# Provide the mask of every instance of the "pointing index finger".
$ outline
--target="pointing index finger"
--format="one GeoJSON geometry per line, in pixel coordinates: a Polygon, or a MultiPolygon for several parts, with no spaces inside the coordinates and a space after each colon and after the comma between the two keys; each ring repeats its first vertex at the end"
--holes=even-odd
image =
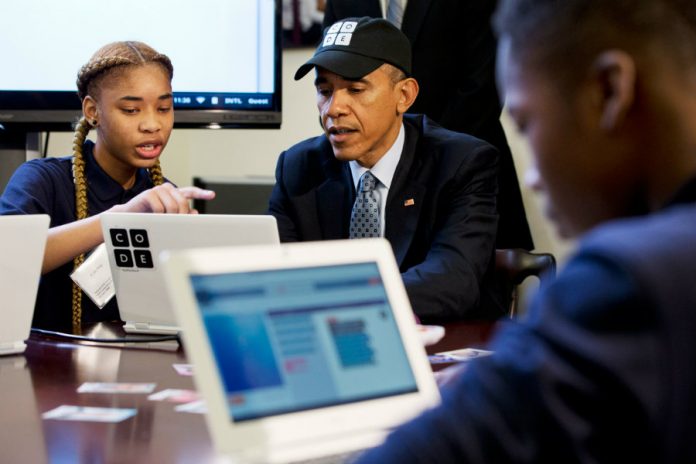
{"type": "Polygon", "coordinates": [[[186,198],[189,199],[212,200],[215,196],[215,192],[211,190],[206,190],[196,187],[191,186],[187,187],[182,187],[178,189],[179,193],[186,198]]]}

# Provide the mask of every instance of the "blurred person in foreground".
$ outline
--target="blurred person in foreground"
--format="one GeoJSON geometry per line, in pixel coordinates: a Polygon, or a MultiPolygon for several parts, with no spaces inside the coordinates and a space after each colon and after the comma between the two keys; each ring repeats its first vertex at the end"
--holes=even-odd
{"type": "Polygon", "coordinates": [[[489,345],[494,355],[474,361],[443,390],[443,404],[396,430],[382,446],[362,456],[360,462],[398,463],[605,462],[696,462],[696,305],[696,87],[696,2],[683,0],[645,0],[639,3],[620,0],[502,0],[494,20],[499,39],[499,85],[506,96],[508,110],[533,150],[533,165],[526,177],[531,186],[548,196],[548,212],[564,236],[581,236],[578,249],[554,283],[536,297],[527,321],[505,323],[489,345]]]}

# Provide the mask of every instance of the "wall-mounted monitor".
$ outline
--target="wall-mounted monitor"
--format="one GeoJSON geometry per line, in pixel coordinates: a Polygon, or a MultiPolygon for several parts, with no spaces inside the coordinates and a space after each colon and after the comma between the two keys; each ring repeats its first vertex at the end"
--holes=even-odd
{"type": "Polygon", "coordinates": [[[81,114],[81,106],[76,94],[76,76],[79,69],[99,47],[113,41],[134,40],[145,42],[171,58],[175,69],[173,83],[176,127],[279,127],[281,122],[281,77],[280,0],[105,0],[95,1],[73,0],[22,0],[3,4],[0,20],[0,56],[3,62],[0,77],[0,124],[6,128],[31,131],[70,130],[81,114]]]}

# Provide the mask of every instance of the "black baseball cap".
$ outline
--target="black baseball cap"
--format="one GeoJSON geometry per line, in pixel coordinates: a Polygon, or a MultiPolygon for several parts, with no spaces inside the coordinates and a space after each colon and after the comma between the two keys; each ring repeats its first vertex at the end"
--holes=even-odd
{"type": "Polygon", "coordinates": [[[315,66],[321,67],[348,79],[359,79],[375,70],[383,64],[388,63],[402,70],[407,76],[411,76],[411,47],[408,38],[396,27],[391,23],[383,19],[367,17],[347,18],[337,22],[324,30],[322,41],[311,59],[301,66],[295,74],[294,79],[298,80],[303,77],[315,66]]]}

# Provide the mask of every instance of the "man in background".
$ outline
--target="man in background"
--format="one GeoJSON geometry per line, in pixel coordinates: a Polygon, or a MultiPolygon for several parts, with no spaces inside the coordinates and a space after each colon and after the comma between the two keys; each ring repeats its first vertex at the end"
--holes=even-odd
{"type": "Polygon", "coordinates": [[[619,0],[503,0],[495,19],[500,35],[500,85],[505,91],[509,113],[532,147],[534,164],[527,176],[532,187],[548,195],[548,211],[563,236],[582,236],[578,250],[554,282],[536,298],[527,320],[521,323],[509,322],[498,332],[491,345],[494,355],[473,361],[443,394],[443,404],[395,431],[383,446],[363,456],[361,463],[499,463],[514,462],[535,463],[696,462],[696,265],[696,17],[696,3],[691,0],[644,0],[636,3],[619,0]]]}
{"type": "Polygon", "coordinates": [[[500,120],[501,104],[495,85],[495,67],[496,43],[490,21],[496,2],[489,0],[327,0],[324,18],[324,28],[342,18],[360,16],[384,17],[401,29],[411,42],[413,57],[413,77],[420,83],[420,92],[409,113],[423,113],[447,129],[469,134],[493,144],[500,153],[498,180],[499,190],[497,207],[500,215],[496,243],[496,248],[522,248],[530,250],[534,247],[526,216],[514,163],[500,120]]]}

